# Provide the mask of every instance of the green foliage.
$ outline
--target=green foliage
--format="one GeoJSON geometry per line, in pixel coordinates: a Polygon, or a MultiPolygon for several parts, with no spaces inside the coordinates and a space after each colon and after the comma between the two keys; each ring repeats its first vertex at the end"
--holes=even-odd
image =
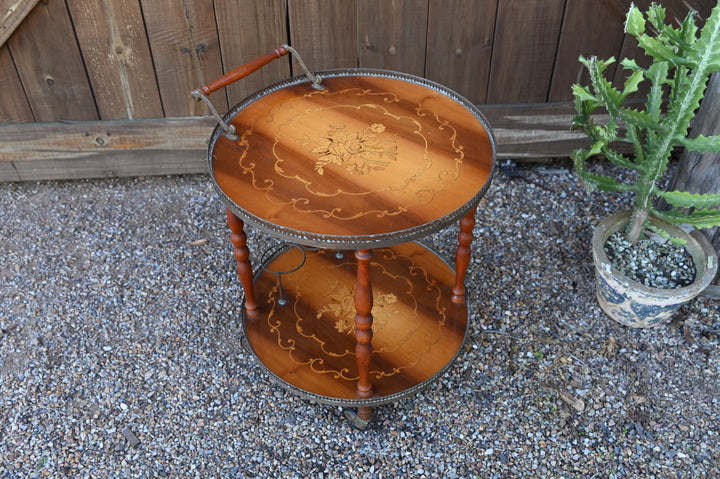
{"type": "Polygon", "coordinates": [[[697,210],[693,210],[691,214],[687,214],[680,210],[659,211],[655,213],[659,218],[672,223],[686,223],[698,228],[710,228],[714,226],[720,225],[720,212],[716,209],[701,209],[697,210]]]}
{"type": "Polygon", "coordinates": [[[720,204],[720,194],[692,194],[688,192],[674,191],[658,191],[657,194],[664,199],[672,206],[684,208],[711,208],[719,204],[720,204]]]}
{"type": "MultiPolygon", "coordinates": [[[[697,152],[720,152],[720,136],[687,138],[689,126],[702,100],[710,74],[720,71],[720,4],[716,4],[701,30],[697,26],[692,11],[679,26],[666,24],[666,10],[654,2],[645,14],[632,4],[627,15],[625,29],[652,60],[652,64],[644,69],[633,60],[623,59],[620,65],[628,72],[622,89],[615,88],[604,74],[615,59],[602,60],[580,57],[579,61],[587,68],[590,78],[590,86],[572,85],[576,114],[572,120],[573,129],[583,129],[591,141],[591,148],[576,150],[572,156],[576,171],[588,186],[609,192],[628,191],[635,194],[635,207],[674,223],[687,223],[700,227],[720,226],[720,195],[701,195],[678,191],[664,192],[655,185],[665,174],[673,149],[680,146],[697,152]],[[634,182],[624,183],[608,176],[593,174],[586,166],[587,159],[600,155],[617,166],[637,171],[634,182]],[[643,105],[628,106],[628,97],[637,91],[644,82],[648,84],[648,92],[643,105]],[[652,202],[661,196],[676,210],[658,212],[652,202]],[[598,112],[603,112],[602,122],[595,119],[598,112]],[[624,155],[618,151],[632,150],[632,155],[624,155]],[[615,148],[627,143],[631,148],[615,148]]],[[[628,230],[642,232],[642,228],[629,225],[628,230]]],[[[627,238],[633,243],[638,238],[627,238]]],[[[641,218],[645,215],[632,215],[641,218]]]]}
{"type": "Polygon", "coordinates": [[[646,227],[664,239],[669,241],[675,245],[683,246],[688,243],[685,239],[671,236],[668,232],[651,224],[646,227]]]}

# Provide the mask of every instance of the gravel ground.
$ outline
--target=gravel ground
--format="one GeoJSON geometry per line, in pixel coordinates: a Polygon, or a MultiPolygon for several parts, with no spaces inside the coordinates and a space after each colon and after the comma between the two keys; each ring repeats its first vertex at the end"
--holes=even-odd
{"type": "MultiPolygon", "coordinates": [[[[239,309],[241,291],[235,273],[223,208],[206,175],[195,176],[0,184],[0,466],[0,478],[43,477],[179,478],[310,477],[516,477],[689,478],[720,477],[720,303],[703,297],[682,308],[671,324],[647,330],[631,330],[604,317],[594,298],[589,244],[593,224],[628,200],[584,191],[565,163],[503,168],[480,206],[468,282],[472,325],[465,348],[441,379],[413,398],[374,408],[375,419],[366,431],[353,430],[338,408],[306,401],[273,384],[240,344],[239,309]]],[[[428,238],[450,260],[456,227],[428,238]]],[[[251,230],[250,243],[256,259],[271,240],[251,230]]]]}

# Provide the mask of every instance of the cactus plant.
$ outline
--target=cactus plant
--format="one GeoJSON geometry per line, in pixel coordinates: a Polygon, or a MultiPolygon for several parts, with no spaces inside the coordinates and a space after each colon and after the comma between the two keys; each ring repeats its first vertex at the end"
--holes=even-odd
{"type": "Polygon", "coordinates": [[[626,18],[625,29],[652,60],[650,66],[643,68],[635,60],[625,59],[620,62],[628,74],[621,89],[616,88],[605,77],[605,72],[615,59],[579,58],[590,73],[590,86],[572,85],[577,114],[572,119],[573,129],[583,129],[591,141],[590,148],[576,150],[572,156],[576,171],[587,186],[609,192],[627,191],[635,195],[633,211],[624,236],[631,243],[636,243],[648,227],[650,215],[674,224],[689,224],[699,228],[720,227],[720,194],[693,194],[681,191],[664,191],[657,185],[666,172],[674,149],[680,147],[703,152],[720,152],[720,136],[688,138],[692,120],[704,94],[709,77],[720,69],[720,4],[716,4],[701,29],[696,25],[694,12],[689,13],[679,27],[666,24],[666,10],[654,2],[645,13],[632,4],[626,18]],[[598,154],[617,166],[637,172],[628,183],[606,175],[593,173],[587,166],[588,160],[598,154]],[[628,99],[645,82],[650,84],[643,108],[637,108],[628,99]],[[660,197],[671,207],[663,211],[656,206],[660,197]],[[594,114],[602,112],[608,120],[597,123],[594,114]],[[624,148],[614,148],[623,143],[631,145],[624,148]],[[632,154],[620,153],[632,149],[632,154]]]}

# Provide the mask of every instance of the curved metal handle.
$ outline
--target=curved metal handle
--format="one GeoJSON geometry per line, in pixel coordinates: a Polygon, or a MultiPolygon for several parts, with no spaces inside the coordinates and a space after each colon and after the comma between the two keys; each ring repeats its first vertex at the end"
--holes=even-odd
{"type": "Polygon", "coordinates": [[[232,70],[216,80],[193,91],[190,95],[196,100],[203,100],[207,105],[215,117],[229,139],[236,140],[238,137],[233,126],[225,122],[224,120],[207,96],[208,95],[245,77],[271,62],[272,61],[285,55],[290,52],[294,55],[300,64],[308,78],[312,83],[313,88],[319,89],[323,89],[321,77],[310,72],[306,65],[296,50],[288,45],[281,45],[273,50],[269,53],[261,56],[232,70]]]}
{"type": "Polygon", "coordinates": [[[274,60],[283,56],[289,52],[283,44],[273,50],[269,53],[261,56],[234,69],[218,79],[208,84],[203,86],[197,90],[205,95],[209,95],[213,92],[247,76],[274,60]]]}

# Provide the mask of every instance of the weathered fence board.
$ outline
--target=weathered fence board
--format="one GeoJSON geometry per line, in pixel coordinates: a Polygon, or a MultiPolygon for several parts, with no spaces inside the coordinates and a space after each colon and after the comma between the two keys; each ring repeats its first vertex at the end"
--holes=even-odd
{"type": "Polygon", "coordinates": [[[34,180],[41,179],[75,179],[80,178],[193,173],[205,171],[206,145],[215,123],[213,119],[206,117],[191,117],[180,119],[158,119],[127,121],[107,121],[56,123],[0,126],[0,181],[34,180]]]}
{"type": "Polygon", "coordinates": [[[7,123],[12,123],[33,122],[34,120],[30,106],[22,89],[22,85],[12,61],[7,45],[0,47],[0,122],[7,123]]]}
{"type": "Polygon", "coordinates": [[[26,93],[36,121],[77,120],[93,120],[98,118],[91,87],[85,72],[85,67],[76,42],[72,23],[64,2],[52,1],[38,4],[17,29],[7,42],[23,88],[12,93],[18,95],[26,93]]]}
{"type": "MultiPolygon", "coordinates": [[[[224,70],[229,71],[236,67],[271,51],[279,45],[289,43],[287,32],[287,11],[284,0],[264,0],[260,2],[253,0],[215,0],[215,6],[224,70]]],[[[290,66],[289,59],[283,58],[274,61],[251,75],[227,87],[226,91],[229,105],[235,105],[244,98],[264,87],[286,78],[290,75],[290,66]]]]}
{"type": "Polygon", "coordinates": [[[466,98],[475,103],[486,103],[486,95],[489,76],[497,5],[496,0],[431,0],[429,5],[425,76],[463,94],[466,98]]]}
{"type": "Polygon", "coordinates": [[[4,45],[5,42],[38,2],[40,0],[0,0],[0,46],[4,45]]]}
{"type": "Polygon", "coordinates": [[[544,103],[517,105],[490,105],[480,106],[481,110],[488,120],[496,137],[498,158],[503,159],[541,158],[556,157],[569,157],[572,151],[580,147],[587,147],[588,143],[584,134],[570,129],[571,119],[575,111],[572,103],[568,102],[561,103],[544,103]]]}
{"type": "MultiPolygon", "coordinates": [[[[19,125],[15,124],[0,126],[0,181],[146,175],[161,174],[197,173],[206,171],[207,143],[216,123],[214,119],[207,117],[126,121],[107,121],[19,125]]],[[[492,105],[481,108],[496,135],[499,159],[566,157],[574,149],[587,143],[583,134],[570,131],[568,127],[573,110],[571,103],[516,105],[492,105]]]]}
{"type": "Polygon", "coordinates": [[[504,0],[499,2],[496,25],[502,25],[502,28],[496,27],[490,76],[487,99],[487,103],[513,103],[542,102],[546,101],[554,64],[555,52],[559,36],[565,0],[504,0]],[[515,24],[515,28],[508,27],[515,24]]]}
{"type": "MultiPolygon", "coordinates": [[[[203,103],[194,101],[190,96],[190,91],[221,76],[223,72],[220,48],[212,0],[188,0],[181,2],[174,0],[141,0],[142,9],[149,41],[152,46],[152,55],[165,117],[181,117],[208,114],[208,109],[203,103]]],[[[221,111],[227,110],[226,95],[222,92],[210,96],[212,100],[221,111]]]]}
{"type": "Polygon", "coordinates": [[[76,26],[78,40],[93,89],[101,120],[150,118],[161,116],[162,108],[139,3],[135,0],[103,0],[99,2],[68,2],[73,21],[76,26]]]}
{"type": "MultiPolygon", "coordinates": [[[[618,57],[623,44],[623,26],[627,8],[618,6],[615,2],[598,2],[594,0],[578,0],[567,3],[555,63],[555,67],[548,97],[549,102],[572,100],[571,86],[575,83],[588,81],[586,70],[578,61],[580,54],[588,58],[595,55],[601,58],[618,57]],[[599,43],[598,38],[604,40],[599,43]]],[[[615,72],[613,67],[609,73],[615,72]]]]}
{"type": "MultiPolygon", "coordinates": [[[[357,28],[358,22],[357,15],[358,9],[357,0],[288,0],[288,8],[290,32],[293,47],[298,50],[309,67],[314,70],[322,70],[338,68],[353,68],[358,66],[357,28]]],[[[302,72],[298,63],[293,59],[293,73],[298,74],[302,72]]]]}
{"type": "Polygon", "coordinates": [[[383,0],[358,0],[358,35],[360,39],[359,52],[359,66],[363,68],[376,68],[403,72],[423,77],[425,70],[425,46],[427,35],[428,11],[428,0],[398,0],[390,2],[383,0]]]}

